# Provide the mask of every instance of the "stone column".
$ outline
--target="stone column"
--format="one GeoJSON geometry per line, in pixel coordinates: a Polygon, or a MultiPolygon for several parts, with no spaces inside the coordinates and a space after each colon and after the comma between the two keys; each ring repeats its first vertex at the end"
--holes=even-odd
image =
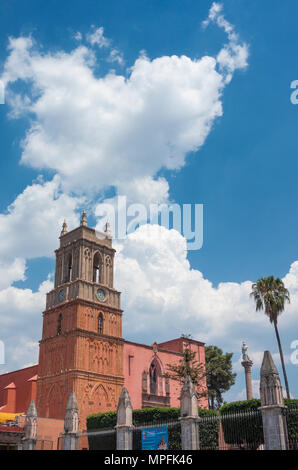
{"type": "Polygon", "coordinates": [[[62,447],[63,450],[78,450],[78,443],[79,421],[79,412],[77,400],[74,392],[72,392],[69,398],[67,406],[66,411],[64,422],[64,433],[62,434],[62,438],[63,442],[62,447]]]}
{"type": "Polygon", "coordinates": [[[132,450],[133,425],[132,424],[132,407],[129,395],[127,389],[124,387],[120,396],[117,409],[117,423],[116,427],[117,437],[117,450],[132,450]]]}
{"type": "Polygon", "coordinates": [[[265,446],[265,450],[288,450],[287,428],[286,421],[284,414],[285,407],[284,402],[281,384],[278,372],[269,351],[265,351],[264,354],[261,370],[260,393],[261,401],[261,405],[260,409],[262,413],[263,427],[265,446]]]}
{"type": "Polygon", "coordinates": [[[23,439],[22,444],[22,449],[25,450],[35,450],[36,446],[37,436],[37,412],[35,404],[36,403],[32,400],[30,403],[27,413],[24,426],[25,436],[23,439]]]}
{"type": "Polygon", "coordinates": [[[244,367],[245,371],[246,388],[246,392],[247,400],[249,400],[253,398],[252,384],[251,369],[253,362],[251,361],[242,361],[241,364],[244,367]]]}
{"type": "Polygon", "coordinates": [[[249,357],[248,354],[248,349],[246,344],[243,340],[242,347],[242,360],[241,364],[244,368],[245,372],[246,390],[247,401],[248,400],[249,400],[253,398],[251,370],[253,363],[249,357]]]}
{"type": "Polygon", "coordinates": [[[180,403],[181,415],[180,420],[181,424],[181,428],[182,450],[199,450],[199,433],[198,424],[199,420],[198,411],[198,396],[190,376],[186,376],[184,384],[181,392],[180,399],[180,403]]]}

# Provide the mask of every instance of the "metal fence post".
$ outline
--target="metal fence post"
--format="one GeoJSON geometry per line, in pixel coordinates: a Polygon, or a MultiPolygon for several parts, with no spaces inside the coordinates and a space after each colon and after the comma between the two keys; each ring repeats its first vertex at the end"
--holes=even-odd
{"type": "Polygon", "coordinates": [[[25,434],[25,436],[22,441],[22,450],[35,450],[36,448],[37,434],[37,412],[35,404],[36,403],[32,400],[30,403],[26,416],[24,428],[25,434]]]}
{"type": "Polygon", "coordinates": [[[184,384],[181,393],[180,398],[181,406],[180,404],[181,414],[180,420],[181,426],[181,430],[182,450],[199,450],[199,433],[198,424],[199,420],[198,411],[198,396],[190,376],[186,376],[184,384]]]}
{"type": "Polygon", "coordinates": [[[264,439],[265,443],[265,450],[288,450],[287,426],[285,416],[285,408],[281,384],[278,372],[269,351],[265,351],[261,368],[260,394],[261,400],[261,405],[260,409],[262,413],[264,439]]]}
{"type": "Polygon", "coordinates": [[[64,432],[61,437],[62,437],[62,450],[78,450],[78,442],[79,420],[79,412],[77,400],[74,392],[72,392],[69,398],[66,410],[65,418],[64,423],[64,432]]]}
{"type": "Polygon", "coordinates": [[[132,413],[132,407],[129,395],[127,389],[124,387],[122,390],[119,400],[117,410],[117,423],[116,427],[117,437],[117,450],[132,450],[133,446],[133,434],[132,413]]]}

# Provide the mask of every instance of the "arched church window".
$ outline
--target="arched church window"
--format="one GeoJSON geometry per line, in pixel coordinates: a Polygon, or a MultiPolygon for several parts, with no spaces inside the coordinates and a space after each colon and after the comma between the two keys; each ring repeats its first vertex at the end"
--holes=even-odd
{"type": "Polygon", "coordinates": [[[93,282],[100,283],[101,281],[101,261],[99,253],[95,253],[93,261],[93,282]]]}
{"type": "Polygon", "coordinates": [[[72,256],[70,253],[68,257],[67,270],[67,282],[72,281],[72,256]]]}
{"type": "Polygon", "coordinates": [[[102,334],[103,332],[103,317],[102,313],[99,313],[98,318],[98,333],[102,334]]]}
{"type": "Polygon", "coordinates": [[[58,317],[57,330],[57,335],[60,335],[62,332],[62,313],[60,313],[58,317]]]}
{"type": "Polygon", "coordinates": [[[155,364],[153,362],[150,367],[150,394],[156,395],[157,393],[157,369],[155,364]]]}

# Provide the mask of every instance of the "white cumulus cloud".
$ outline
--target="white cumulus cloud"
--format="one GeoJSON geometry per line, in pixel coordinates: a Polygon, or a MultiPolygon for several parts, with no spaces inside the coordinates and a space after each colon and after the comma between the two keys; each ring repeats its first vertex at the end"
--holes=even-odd
{"type": "Polygon", "coordinates": [[[203,21],[203,26],[207,27],[211,22],[216,23],[218,27],[224,30],[228,37],[229,41],[220,51],[217,56],[217,61],[220,67],[220,69],[226,76],[226,82],[228,83],[232,78],[233,74],[236,69],[244,69],[248,64],[248,46],[245,42],[241,43],[238,35],[235,31],[235,27],[225,19],[223,12],[223,5],[219,3],[215,2],[211,6],[207,20],[203,21]]]}
{"type": "Polygon", "coordinates": [[[187,259],[186,241],[178,232],[154,225],[146,225],[140,227],[121,244],[115,245],[118,250],[116,268],[116,286],[123,292],[122,299],[125,312],[124,319],[131,334],[148,333],[157,337],[161,334],[167,337],[175,336],[187,329],[187,325],[192,325],[192,333],[198,338],[207,341],[217,338],[224,337],[232,324],[250,324],[259,325],[266,322],[262,315],[254,311],[253,303],[249,299],[249,293],[251,289],[251,282],[247,281],[240,284],[231,282],[220,283],[218,287],[214,287],[211,282],[204,278],[202,272],[191,268],[187,259]]]}
{"type": "Polygon", "coordinates": [[[26,264],[24,259],[20,258],[16,258],[12,262],[11,260],[7,261],[0,261],[0,289],[8,287],[14,282],[22,280],[25,280],[25,274],[26,264]]]}
{"type": "MultiPolygon", "coordinates": [[[[52,256],[53,251],[56,247],[62,224],[66,216],[70,227],[74,227],[78,225],[79,219],[75,211],[82,201],[80,198],[73,197],[61,192],[60,188],[59,177],[57,176],[52,180],[47,182],[39,181],[25,188],[23,192],[19,195],[8,208],[7,212],[0,214],[0,260],[0,274],[2,266],[6,266],[6,260],[11,260],[16,257],[21,258],[36,258],[44,256],[52,256]]],[[[21,261],[15,261],[10,270],[13,278],[18,271],[19,278],[14,280],[22,279],[21,268],[21,261]]]]}
{"type": "MultiPolygon", "coordinates": [[[[211,344],[227,345],[233,351],[241,351],[242,340],[248,340],[249,354],[258,367],[261,363],[263,351],[270,348],[273,341],[276,351],[272,351],[277,364],[279,360],[274,330],[268,319],[263,312],[256,312],[254,303],[250,296],[252,282],[248,280],[242,283],[224,282],[215,287],[198,269],[192,269],[187,259],[186,240],[176,231],[153,225],[144,225],[128,236],[123,242],[115,244],[117,251],[115,285],[122,293],[122,304],[125,312],[123,317],[125,326],[124,330],[133,338],[140,336],[149,341],[156,339],[163,340],[185,333],[190,333],[196,338],[211,344]]],[[[295,323],[298,306],[298,298],[296,294],[298,282],[298,270],[290,268],[292,279],[293,290],[288,283],[292,302],[281,316],[279,322],[281,330],[288,333],[295,323]]],[[[240,357],[236,368],[241,371],[240,357]]],[[[289,363],[289,357],[285,350],[285,358],[289,363]]],[[[286,286],[289,274],[284,279],[286,286]]],[[[297,267],[297,261],[293,266],[297,267]]]]}
{"type": "Polygon", "coordinates": [[[93,32],[88,34],[87,37],[88,43],[89,41],[91,45],[95,45],[95,44],[100,48],[104,47],[108,47],[110,44],[110,40],[105,37],[104,34],[104,28],[102,27],[96,28],[93,32]]]}
{"type": "MultiPolygon", "coordinates": [[[[143,181],[150,180],[160,187],[156,192],[164,194],[164,182],[156,177],[162,168],[176,170],[183,167],[187,155],[198,150],[204,143],[216,119],[223,114],[222,95],[228,76],[230,80],[235,70],[246,67],[247,47],[240,43],[233,27],[227,23],[219,12],[210,13],[208,21],[216,21],[219,27],[223,27],[228,37],[228,43],[222,48],[217,57],[205,56],[195,59],[182,55],[164,56],[150,59],[142,53],[124,76],[111,72],[98,77],[95,71],[98,61],[93,46],[108,47],[111,43],[105,38],[103,27],[95,29],[87,37],[87,47],[81,44],[70,52],[44,52],[31,37],[10,38],[7,59],[4,65],[2,79],[6,86],[10,116],[17,117],[23,113],[32,119],[22,143],[22,163],[39,169],[50,169],[59,174],[65,191],[84,192],[101,191],[105,188],[113,187],[119,192],[128,187],[136,202],[147,200],[147,188],[143,181]],[[27,84],[26,91],[13,86],[18,80],[27,84]]],[[[123,63],[123,58],[118,48],[111,48],[108,60],[123,63]]]]}
{"type": "Polygon", "coordinates": [[[48,279],[41,284],[36,293],[29,289],[23,289],[10,286],[0,290],[0,340],[4,342],[5,350],[5,364],[0,366],[0,373],[9,370],[14,370],[36,362],[38,361],[38,342],[41,338],[42,324],[42,313],[45,308],[45,297],[47,292],[52,289],[53,283],[48,279]]]}

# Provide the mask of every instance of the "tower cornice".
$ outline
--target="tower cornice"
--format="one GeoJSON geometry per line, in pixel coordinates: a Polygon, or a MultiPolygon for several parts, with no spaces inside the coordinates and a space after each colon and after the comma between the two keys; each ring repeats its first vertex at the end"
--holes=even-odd
{"type": "Polygon", "coordinates": [[[124,338],[110,335],[102,334],[97,333],[92,331],[79,328],[75,328],[73,329],[62,333],[62,334],[49,337],[40,340],[38,344],[43,344],[51,342],[57,342],[57,340],[61,342],[68,336],[74,336],[89,337],[87,338],[112,342],[115,344],[120,344],[120,345],[124,344],[125,340],[124,338]]]}
{"type": "Polygon", "coordinates": [[[111,238],[108,238],[106,234],[102,232],[97,231],[93,228],[86,226],[80,226],[68,232],[67,232],[59,237],[60,241],[60,248],[67,246],[79,240],[83,240],[93,242],[100,245],[110,248],[115,251],[112,247],[112,242],[111,238]]]}
{"type": "Polygon", "coordinates": [[[90,301],[83,299],[78,298],[73,300],[61,303],[58,304],[43,311],[43,315],[47,315],[51,312],[62,310],[61,309],[69,306],[70,307],[73,305],[83,305],[87,307],[97,309],[95,310],[100,310],[104,312],[109,312],[114,313],[118,315],[123,315],[123,310],[119,308],[111,306],[110,304],[98,303],[95,304],[93,301],[90,301]]]}
{"type": "Polygon", "coordinates": [[[120,298],[121,292],[120,292],[104,283],[97,283],[85,280],[79,278],[65,283],[56,287],[46,294],[46,311],[57,306],[62,306],[70,303],[76,301],[91,303],[95,306],[102,307],[105,305],[115,309],[120,310],[120,298]],[[104,300],[100,300],[97,295],[98,289],[102,289],[105,294],[104,300]]]}

